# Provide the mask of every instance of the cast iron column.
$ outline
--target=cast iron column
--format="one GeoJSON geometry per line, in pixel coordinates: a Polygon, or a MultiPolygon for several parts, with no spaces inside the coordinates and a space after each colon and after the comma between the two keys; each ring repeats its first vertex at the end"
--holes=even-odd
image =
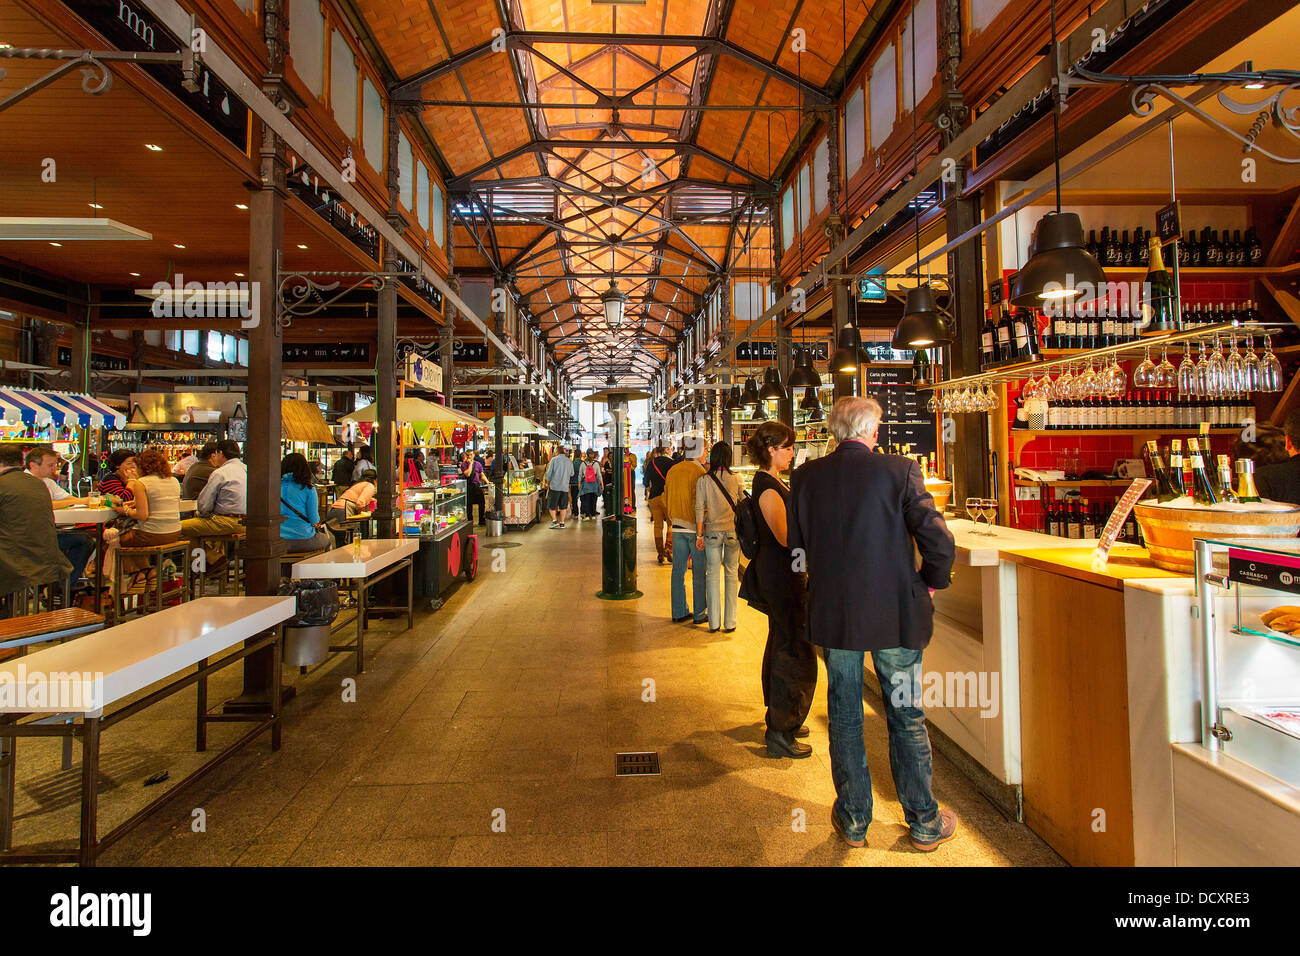
{"type": "MultiPolygon", "coordinates": [[[[952,311],[955,321],[952,343],[949,347],[950,364],[949,377],[955,377],[980,372],[980,331],[983,319],[983,271],[980,242],[966,242],[948,254],[952,311]]],[[[985,425],[988,416],[956,415],[950,419],[955,426],[955,444],[950,443],[948,461],[953,488],[951,501],[962,502],[967,497],[982,497],[988,494],[989,438],[985,425]]],[[[975,227],[980,219],[978,196],[966,200],[960,197],[960,183],[944,183],[945,192],[952,196],[947,205],[945,218],[947,237],[951,239],[975,227]]],[[[964,180],[964,170],[958,166],[958,180],[964,180]]],[[[942,426],[938,437],[943,441],[942,426]]]]}
{"type": "MultiPolygon", "coordinates": [[[[495,498],[493,514],[498,520],[503,519],[504,493],[504,418],[505,412],[504,391],[496,388],[493,392],[494,422],[494,464],[491,478],[495,488],[495,498]]],[[[504,302],[501,309],[493,311],[493,331],[499,339],[504,338],[505,317],[504,302]]],[[[490,366],[501,367],[507,358],[494,344],[490,350],[490,366]]],[[[495,294],[496,288],[504,288],[504,277],[499,274],[495,276],[493,301],[495,305],[499,297],[495,294]]],[[[499,374],[493,377],[496,384],[504,384],[504,376],[499,374]]],[[[543,494],[548,494],[549,489],[543,489],[543,494]]]]}
{"type": "MultiPolygon", "coordinates": [[[[397,379],[396,374],[396,319],[397,291],[396,280],[388,279],[378,293],[377,351],[376,362],[376,420],[371,439],[377,473],[376,482],[376,533],[379,538],[395,538],[396,474],[395,435],[397,379]]],[[[399,231],[405,226],[398,211],[399,173],[398,165],[399,111],[395,110],[388,127],[386,171],[389,197],[388,223],[399,231]]],[[[385,272],[392,273],[398,270],[397,256],[389,244],[384,242],[382,266],[385,272]]]]}

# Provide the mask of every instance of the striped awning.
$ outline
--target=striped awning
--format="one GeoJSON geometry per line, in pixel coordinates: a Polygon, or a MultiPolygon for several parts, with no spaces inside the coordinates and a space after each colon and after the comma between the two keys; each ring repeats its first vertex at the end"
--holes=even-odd
{"type": "Polygon", "coordinates": [[[0,416],[10,421],[19,421],[31,425],[52,424],[56,426],[73,425],[119,429],[125,424],[126,415],[111,408],[85,394],[62,392],[0,388],[0,416]]]}

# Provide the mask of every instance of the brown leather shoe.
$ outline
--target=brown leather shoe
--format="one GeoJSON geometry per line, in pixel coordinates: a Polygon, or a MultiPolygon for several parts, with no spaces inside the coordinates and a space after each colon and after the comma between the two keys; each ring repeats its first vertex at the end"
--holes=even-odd
{"type": "Polygon", "coordinates": [[[793,731],[793,736],[800,739],[807,738],[810,734],[809,728],[805,725],[801,725],[797,730],[793,731]]]}
{"type": "Polygon", "coordinates": [[[851,839],[847,834],[841,821],[832,809],[832,824],[834,829],[848,846],[855,848],[861,848],[866,846],[867,842],[865,836],[857,840],[851,839]]]}
{"type": "Polygon", "coordinates": [[[954,810],[940,809],[941,833],[934,841],[926,843],[920,842],[913,837],[911,841],[916,849],[923,852],[930,852],[938,848],[942,844],[947,842],[955,837],[958,825],[958,817],[954,810]]]}

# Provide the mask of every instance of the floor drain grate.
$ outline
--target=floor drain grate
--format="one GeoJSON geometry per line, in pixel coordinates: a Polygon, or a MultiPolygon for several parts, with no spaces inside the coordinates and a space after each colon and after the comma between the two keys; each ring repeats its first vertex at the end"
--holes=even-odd
{"type": "Polygon", "coordinates": [[[660,767],[659,756],[657,752],[616,753],[616,776],[637,776],[660,775],[660,767]]]}

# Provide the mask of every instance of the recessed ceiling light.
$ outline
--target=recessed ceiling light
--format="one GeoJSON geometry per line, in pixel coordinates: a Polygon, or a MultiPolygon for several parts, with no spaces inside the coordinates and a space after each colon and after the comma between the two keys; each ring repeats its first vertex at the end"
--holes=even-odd
{"type": "Polygon", "coordinates": [[[305,244],[300,243],[296,245],[300,249],[306,250],[309,247],[305,244]]]}
{"type": "Polygon", "coordinates": [[[63,243],[57,242],[50,241],[52,242],[48,243],[52,246],[57,247],[61,247],[63,243]]]}
{"type": "Polygon", "coordinates": [[[103,209],[104,207],[100,204],[93,202],[88,204],[91,208],[98,209],[103,209]]]}
{"type": "Polygon", "coordinates": [[[241,278],[245,276],[245,273],[241,272],[238,272],[234,273],[236,277],[240,277],[241,278]]]}
{"type": "Polygon", "coordinates": [[[147,143],[146,142],[145,146],[148,150],[158,152],[163,151],[162,147],[155,144],[147,143]]]}
{"type": "Polygon", "coordinates": [[[173,243],[174,247],[180,249],[184,249],[187,247],[183,244],[177,243],[173,243]]]}
{"type": "Polygon", "coordinates": [[[236,203],[236,208],[243,210],[248,210],[248,205],[243,203],[236,203]]]}
{"type": "Polygon", "coordinates": [[[130,272],[129,275],[133,277],[139,277],[141,273],[135,272],[130,272]]]}

